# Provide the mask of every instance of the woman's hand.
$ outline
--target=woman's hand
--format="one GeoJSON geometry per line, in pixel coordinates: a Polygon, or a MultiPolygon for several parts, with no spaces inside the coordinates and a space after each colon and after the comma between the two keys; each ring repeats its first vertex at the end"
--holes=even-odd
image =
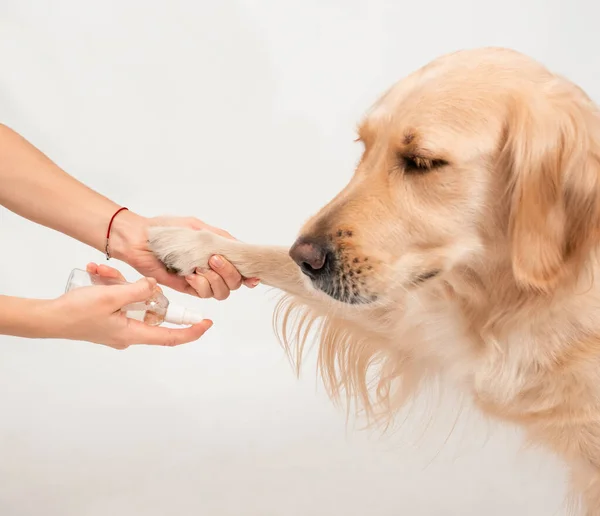
{"type": "MultiPolygon", "coordinates": [[[[175,329],[149,326],[141,322],[127,318],[119,309],[131,303],[146,301],[158,289],[155,278],[144,278],[133,284],[83,287],[75,289],[48,303],[43,313],[42,320],[49,326],[46,337],[80,340],[102,344],[117,349],[124,349],[131,345],[140,344],[175,346],[197,340],[213,325],[208,319],[187,328],[175,329]]],[[[118,270],[102,265],[89,264],[87,268],[88,272],[111,278],[124,279],[118,270]]]]}
{"type": "MultiPolygon", "coordinates": [[[[45,155],[13,130],[0,123],[0,204],[19,215],[68,235],[101,251],[105,249],[107,225],[120,206],[81,183],[63,171],[45,155]]],[[[210,230],[232,239],[228,233],[205,224],[195,218],[163,218],[147,219],[128,211],[123,211],[116,216],[111,230],[110,249],[113,256],[128,263],[146,277],[153,277],[160,283],[180,291],[206,298],[213,297],[220,300],[227,298],[232,290],[239,288],[242,283],[252,288],[259,282],[255,279],[244,279],[230,263],[220,257],[213,257],[210,263],[211,271],[201,271],[186,280],[168,273],[162,264],[156,260],[147,247],[147,226],[160,224],[210,230]]]]}
{"type": "Polygon", "coordinates": [[[236,290],[243,284],[250,288],[254,288],[260,281],[255,278],[243,278],[231,263],[220,256],[213,256],[210,261],[211,270],[205,271],[197,270],[194,275],[184,278],[168,273],[164,266],[147,247],[147,227],[159,225],[185,227],[197,230],[208,230],[225,237],[233,239],[230,234],[220,229],[208,225],[193,217],[159,217],[147,219],[130,212],[122,212],[115,219],[111,236],[111,246],[114,256],[124,261],[133,267],[144,276],[154,278],[161,284],[179,291],[205,298],[214,298],[218,300],[223,300],[229,297],[231,291],[236,290]]]}

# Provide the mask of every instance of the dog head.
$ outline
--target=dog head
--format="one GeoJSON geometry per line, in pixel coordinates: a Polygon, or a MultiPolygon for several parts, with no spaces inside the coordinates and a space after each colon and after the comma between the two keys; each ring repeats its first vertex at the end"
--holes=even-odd
{"type": "Polygon", "coordinates": [[[505,262],[518,288],[548,291],[578,272],[597,244],[600,221],[600,117],[595,106],[577,86],[551,73],[538,63],[514,51],[499,49],[481,49],[460,52],[439,58],[393,86],[369,111],[358,128],[358,140],[365,149],[351,181],[338,195],[307,222],[289,253],[315,287],[339,302],[362,305],[390,302],[409,291],[439,280],[457,267],[485,268],[486,261],[505,262]]]}

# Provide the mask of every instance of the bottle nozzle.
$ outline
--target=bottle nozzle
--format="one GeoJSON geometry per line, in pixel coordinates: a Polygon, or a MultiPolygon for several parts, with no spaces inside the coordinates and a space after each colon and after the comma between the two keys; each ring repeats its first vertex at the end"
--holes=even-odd
{"type": "Polygon", "coordinates": [[[179,325],[189,325],[196,324],[202,321],[203,317],[198,313],[190,310],[184,307],[175,305],[173,304],[169,304],[165,316],[164,320],[169,323],[179,325]]]}

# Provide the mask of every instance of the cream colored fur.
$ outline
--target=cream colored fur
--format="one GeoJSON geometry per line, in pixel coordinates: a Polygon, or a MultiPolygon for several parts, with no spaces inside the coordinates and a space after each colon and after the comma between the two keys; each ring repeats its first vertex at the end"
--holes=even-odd
{"type": "Polygon", "coordinates": [[[477,49],[443,56],[394,85],[368,112],[357,130],[365,151],[351,182],[301,230],[301,235],[325,235],[331,240],[355,291],[374,302],[352,305],[339,302],[313,287],[284,248],[249,245],[209,233],[175,228],[154,228],[150,234],[151,248],[164,263],[186,274],[206,264],[215,252],[226,256],[247,277],[255,277],[287,293],[277,312],[279,334],[299,363],[310,327],[318,329],[320,370],[331,395],[357,399],[373,418],[387,421],[429,375],[457,383],[487,415],[522,426],[533,443],[544,445],[561,456],[572,470],[572,493],[582,501],[582,515],[600,516],[600,270],[596,255],[600,222],[600,116],[597,108],[581,89],[525,56],[505,49],[477,49]],[[416,158],[427,170],[410,174],[403,161],[416,158]],[[424,282],[417,278],[432,270],[438,274],[424,282]]]}

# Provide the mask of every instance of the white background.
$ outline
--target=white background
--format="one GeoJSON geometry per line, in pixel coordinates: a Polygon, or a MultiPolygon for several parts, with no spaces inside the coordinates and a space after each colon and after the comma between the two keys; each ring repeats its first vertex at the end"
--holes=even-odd
{"type": "MultiPolygon", "coordinates": [[[[597,99],[600,92],[600,66],[596,58],[598,4],[592,0],[415,1],[355,0],[282,0],[143,1],[105,0],[101,2],[0,0],[0,120],[16,129],[72,174],[111,198],[145,215],[195,215],[249,242],[291,244],[302,222],[346,183],[358,156],[353,130],[362,113],[391,83],[440,54],[466,47],[500,45],[522,50],[571,78],[597,99]]],[[[221,304],[171,295],[212,317],[216,324],[200,342],[176,349],[138,348],[120,352],[82,343],[21,340],[0,336],[0,515],[5,516],[85,516],[182,515],[233,516],[564,515],[565,473],[554,457],[523,448],[518,431],[482,421],[467,409],[460,415],[456,401],[437,406],[432,396],[415,405],[400,432],[383,438],[346,425],[344,411],[330,404],[314,374],[314,357],[297,381],[270,329],[274,294],[262,288],[240,292],[221,304]]],[[[44,297],[60,296],[70,269],[103,257],[75,241],[25,221],[0,208],[0,289],[4,294],[44,297]]],[[[127,267],[119,266],[133,280],[137,276],[127,267]]]]}

